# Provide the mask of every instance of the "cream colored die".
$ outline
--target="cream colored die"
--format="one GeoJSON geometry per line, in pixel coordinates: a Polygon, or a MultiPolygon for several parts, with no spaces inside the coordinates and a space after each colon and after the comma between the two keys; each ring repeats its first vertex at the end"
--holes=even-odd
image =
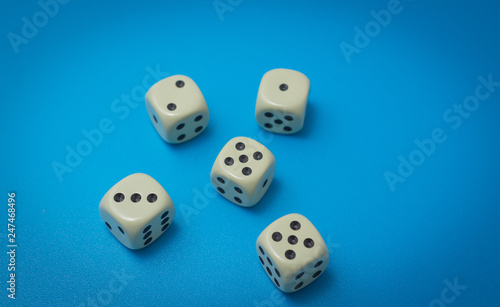
{"type": "Polygon", "coordinates": [[[258,123],[262,128],[271,132],[285,134],[291,134],[300,131],[303,127],[308,96],[310,88],[310,81],[305,75],[297,71],[286,69],[275,69],[266,73],[263,77],[260,84],[256,105],[255,115],[258,123]]]}
{"type": "Polygon", "coordinates": [[[174,205],[170,197],[163,187],[154,179],[148,175],[140,173],[136,173],[128,176],[117,183],[104,195],[99,205],[99,211],[102,219],[111,232],[122,244],[131,249],[140,249],[149,245],[162,235],[164,231],[168,228],[175,215],[175,210],[174,205]]]}
{"type": "Polygon", "coordinates": [[[329,261],[329,254],[325,243],[319,232],[309,220],[300,214],[289,214],[278,219],[268,226],[260,235],[257,240],[256,247],[260,262],[268,275],[278,288],[284,292],[295,292],[305,287],[316,279],[323,273],[327,266],[329,261]]]}
{"type": "Polygon", "coordinates": [[[203,95],[197,85],[191,78],[181,75],[175,75],[159,81],[150,88],[146,94],[145,100],[148,113],[155,128],[162,138],[169,143],[180,143],[185,142],[199,135],[206,127],[209,121],[209,114],[207,105],[203,95]]]}
{"type": "Polygon", "coordinates": [[[272,182],[276,167],[276,161],[274,155],[265,146],[254,140],[246,137],[235,137],[228,142],[221,150],[214,163],[211,172],[211,181],[213,185],[222,196],[235,204],[245,207],[249,207],[254,205],[261,199],[268,189],[272,182]]]}

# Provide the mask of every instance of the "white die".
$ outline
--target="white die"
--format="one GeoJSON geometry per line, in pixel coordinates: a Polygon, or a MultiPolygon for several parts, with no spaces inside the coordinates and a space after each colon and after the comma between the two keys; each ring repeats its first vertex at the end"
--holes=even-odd
{"type": "Polygon", "coordinates": [[[148,175],[140,173],[136,173],[126,177],[114,185],[104,196],[99,205],[99,210],[101,217],[105,224],[111,232],[122,244],[131,249],[140,249],[149,245],[162,235],[165,230],[169,227],[175,215],[175,210],[174,205],[170,197],[163,187],[154,179],[148,175]]]}
{"type": "Polygon", "coordinates": [[[220,152],[215,161],[211,171],[211,181],[213,185],[222,196],[235,204],[245,207],[249,207],[255,205],[263,196],[268,189],[272,182],[276,167],[276,161],[274,155],[265,146],[254,140],[246,137],[235,137],[228,142],[220,152]]]}
{"type": "Polygon", "coordinates": [[[263,77],[260,84],[256,105],[255,116],[258,123],[265,130],[276,133],[287,134],[296,133],[302,129],[304,122],[306,108],[310,87],[310,81],[305,75],[297,71],[286,69],[275,69],[266,73],[263,77]]]}
{"type": "Polygon", "coordinates": [[[206,102],[200,90],[196,84],[191,78],[181,75],[176,75],[161,80],[152,86],[146,94],[145,100],[148,113],[155,128],[162,138],[169,143],[183,143],[199,135],[206,127],[209,121],[209,114],[206,102]]]}
{"type": "Polygon", "coordinates": [[[327,266],[329,261],[329,254],[325,242],[313,224],[306,218],[299,214],[289,214],[278,219],[268,226],[259,236],[256,243],[257,254],[262,265],[268,275],[277,287],[284,292],[295,292],[305,287],[316,279],[323,273],[327,266]]]}

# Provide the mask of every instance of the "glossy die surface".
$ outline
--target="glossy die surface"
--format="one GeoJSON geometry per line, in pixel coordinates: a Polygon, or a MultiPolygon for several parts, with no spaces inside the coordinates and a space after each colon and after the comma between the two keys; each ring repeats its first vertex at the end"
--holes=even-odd
{"type": "Polygon", "coordinates": [[[323,273],[327,266],[329,261],[329,254],[325,243],[319,232],[309,220],[300,214],[289,214],[278,219],[268,226],[259,236],[256,243],[256,248],[259,260],[266,273],[275,285],[284,292],[294,292],[304,288],[319,277],[323,273]]]}
{"type": "Polygon", "coordinates": [[[211,182],[220,194],[228,200],[239,206],[248,207],[255,205],[261,199],[268,189],[273,179],[276,167],[276,161],[274,155],[262,144],[252,139],[245,137],[237,137],[230,140],[222,149],[216,159],[212,168],[211,175],[211,182]]]}
{"type": "Polygon", "coordinates": [[[261,80],[257,98],[255,116],[258,123],[265,130],[276,133],[287,134],[295,133],[301,130],[304,123],[306,108],[310,87],[310,81],[305,75],[297,71],[286,69],[275,69],[266,73],[261,80]]]}
{"type": "Polygon", "coordinates": [[[176,75],[161,80],[152,86],[148,91],[145,98],[146,106],[149,116],[156,130],[165,141],[169,143],[183,143],[199,135],[206,127],[209,121],[209,114],[207,105],[203,95],[197,85],[191,78],[181,75],[176,75]]]}
{"type": "Polygon", "coordinates": [[[174,205],[170,197],[163,187],[154,179],[148,175],[140,173],[136,173],[128,176],[117,183],[104,195],[99,205],[100,216],[109,230],[122,244],[131,249],[138,249],[143,248],[149,245],[162,235],[169,226],[175,215],[175,210],[174,205]]]}

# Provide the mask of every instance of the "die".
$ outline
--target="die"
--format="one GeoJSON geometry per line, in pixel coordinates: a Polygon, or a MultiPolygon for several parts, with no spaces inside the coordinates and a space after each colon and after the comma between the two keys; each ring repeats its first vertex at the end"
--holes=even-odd
{"type": "Polygon", "coordinates": [[[305,75],[297,71],[286,69],[275,69],[266,73],[261,80],[257,98],[255,116],[258,123],[265,130],[276,133],[287,134],[295,133],[301,130],[303,126],[310,87],[310,81],[305,75]]]}
{"type": "Polygon", "coordinates": [[[259,236],[256,243],[257,252],[260,262],[268,275],[277,287],[284,292],[295,292],[305,287],[318,278],[325,270],[329,261],[329,254],[325,243],[319,232],[309,220],[300,214],[290,214],[280,218],[269,225],[259,236]]]}
{"type": "Polygon", "coordinates": [[[268,189],[273,179],[276,167],[276,159],[269,149],[260,143],[252,139],[245,137],[234,137],[222,148],[213,165],[210,176],[212,184],[221,195],[238,206],[249,207],[254,205],[261,199],[268,189]]]}
{"type": "Polygon", "coordinates": [[[151,120],[155,128],[159,134],[166,142],[175,144],[185,142],[199,135],[206,127],[209,121],[209,114],[207,105],[203,95],[197,85],[191,78],[181,75],[174,75],[159,81],[148,90],[145,97],[146,107],[151,120]]]}
{"type": "Polygon", "coordinates": [[[169,195],[161,185],[154,179],[148,175],[140,173],[136,173],[126,177],[114,185],[104,196],[99,205],[100,216],[109,230],[122,244],[131,249],[140,249],[149,245],[161,236],[171,223],[175,215],[175,210],[174,205],[169,195]]]}

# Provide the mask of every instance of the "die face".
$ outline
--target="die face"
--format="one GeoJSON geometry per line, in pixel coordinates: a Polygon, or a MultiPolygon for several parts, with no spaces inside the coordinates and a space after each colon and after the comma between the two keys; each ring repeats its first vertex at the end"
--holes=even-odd
{"type": "Polygon", "coordinates": [[[168,128],[167,133],[167,142],[175,144],[183,143],[192,139],[199,135],[206,127],[208,125],[209,117],[208,108],[202,111],[200,110],[189,116],[180,118],[176,121],[168,128]]]}
{"type": "Polygon", "coordinates": [[[268,275],[278,288],[285,292],[295,292],[305,287],[319,277],[327,267],[329,260],[328,250],[322,237],[312,223],[306,218],[299,214],[289,214],[277,220],[271,224],[262,232],[257,240],[256,247],[260,262],[268,275]]]}
{"type": "Polygon", "coordinates": [[[258,111],[256,111],[256,119],[259,125],[264,129],[271,132],[282,134],[293,134],[301,130],[303,126],[305,113],[303,114],[297,114],[290,111],[287,111],[282,108],[274,108],[268,107],[266,108],[262,108],[258,111]]]}
{"type": "Polygon", "coordinates": [[[245,207],[253,206],[261,199],[268,189],[272,182],[276,167],[276,161],[274,156],[269,149],[255,140],[245,137],[237,137],[230,140],[222,149],[216,159],[212,168],[211,175],[211,181],[213,185],[222,196],[237,205],[245,207]]]}
{"type": "Polygon", "coordinates": [[[101,217],[110,231],[122,244],[131,249],[138,249],[147,246],[156,240],[169,226],[175,215],[175,209],[172,201],[170,197],[163,187],[155,180],[151,177],[145,174],[137,173],[139,174],[133,174],[123,179],[116,184],[105,194],[100,203],[99,210],[101,217]]]}
{"type": "Polygon", "coordinates": [[[209,114],[206,102],[200,90],[196,84],[191,78],[181,75],[176,75],[161,80],[152,86],[148,91],[145,98],[146,106],[149,116],[156,130],[165,141],[176,144],[185,142],[199,135],[206,127],[209,121],[209,114]]]}
{"type": "Polygon", "coordinates": [[[302,129],[304,121],[306,108],[310,87],[310,81],[305,75],[297,71],[286,69],[275,69],[266,73],[261,80],[257,98],[255,115],[258,123],[262,128],[268,131],[283,134],[290,134],[298,132],[302,129]]]}

